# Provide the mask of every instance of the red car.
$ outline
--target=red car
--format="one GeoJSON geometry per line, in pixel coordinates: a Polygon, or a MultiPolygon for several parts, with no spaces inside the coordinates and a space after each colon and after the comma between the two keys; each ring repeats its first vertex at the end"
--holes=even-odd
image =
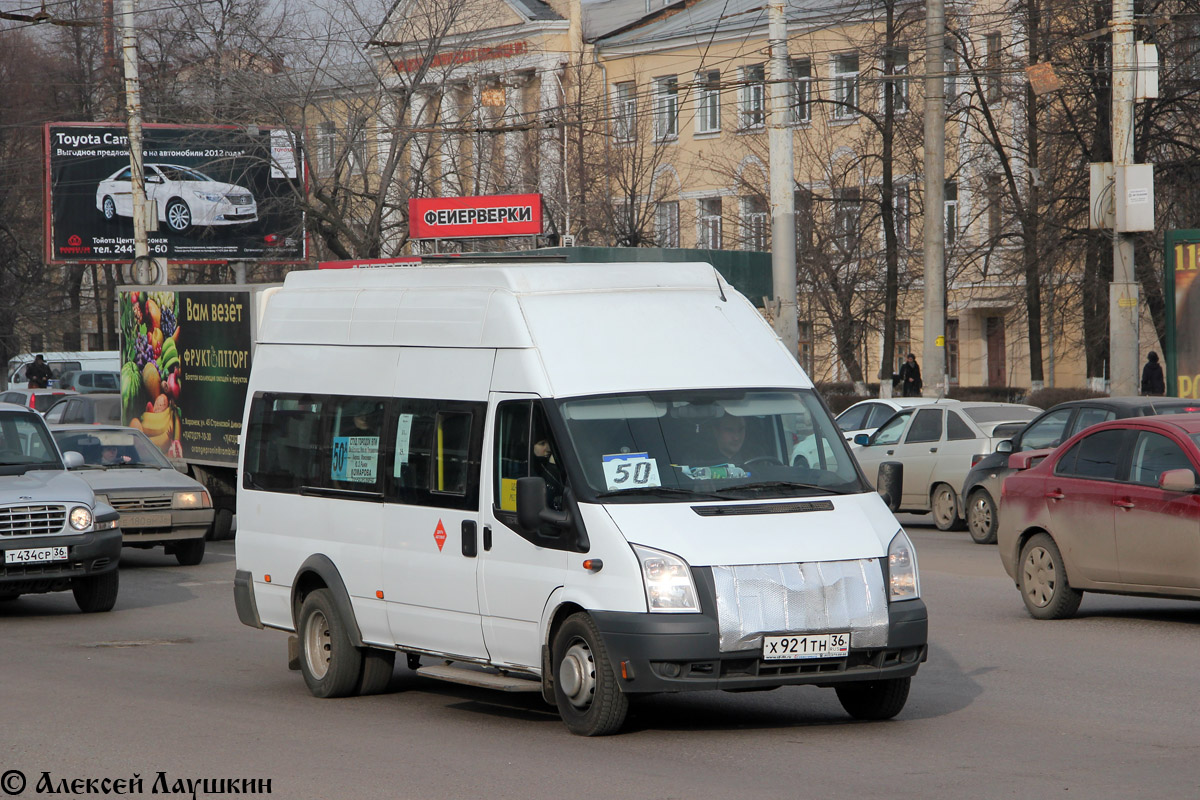
{"type": "Polygon", "coordinates": [[[1084,591],[1164,597],[1200,598],[1200,413],[1164,417],[1133,418],[1103,423],[1086,429],[1053,450],[1028,451],[1011,455],[1009,465],[1019,471],[1004,480],[999,547],[1005,571],[1014,579],[1030,614],[1039,619],[1063,619],[1076,613],[1084,591]]]}

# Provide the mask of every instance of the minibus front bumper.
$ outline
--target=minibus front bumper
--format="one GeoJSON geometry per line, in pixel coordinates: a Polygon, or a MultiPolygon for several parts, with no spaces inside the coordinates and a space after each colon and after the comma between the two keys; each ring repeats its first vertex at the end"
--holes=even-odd
{"type": "Polygon", "coordinates": [[[603,640],[618,682],[625,693],[670,692],[719,689],[732,691],[765,690],[787,685],[808,685],[829,686],[845,682],[885,680],[912,676],[927,656],[927,610],[920,598],[890,604],[887,642],[883,647],[855,648],[852,637],[849,654],[843,657],[780,661],[763,659],[760,650],[720,652],[717,619],[706,614],[665,614],[617,612],[591,612],[603,640]]]}

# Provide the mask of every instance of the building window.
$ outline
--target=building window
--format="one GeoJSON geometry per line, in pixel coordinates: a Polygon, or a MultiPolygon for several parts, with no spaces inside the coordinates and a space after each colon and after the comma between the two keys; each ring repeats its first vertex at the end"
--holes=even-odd
{"type": "Polygon", "coordinates": [[[911,322],[906,319],[897,319],[895,332],[894,347],[893,372],[898,373],[900,367],[905,361],[907,354],[912,351],[911,326],[911,322]]]}
{"type": "Polygon", "coordinates": [[[955,39],[947,37],[944,43],[944,71],[945,75],[944,84],[945,101],[948,106],[957,100],[958,91],[957,58],[955,48],[955,39]]]}
{"type": "Polygon", "coordinates": [[[621,142],[629,142],[634,139],[636,127],[637,101],[634,82],[623,82],[614,85],[614,103],[615,131],[617,140],[621,142]]]}
{"type": "Polygon", "coordinates": [[[766,251],[768,247],[768,210],[766,200],[758,196],[742,197],[742,229],[744,249],[755,251],[766,251]]]}
{"type": "Polygon", "coordinates": [[[992,32],[985,35],[986,64],[985,85],[985,96],[988,101],[996,101],[1000,99],[1001,89],[1001,34],[997,32],[992,32]]]}
{"type": "Polygon", "coordinates": [[[676,76],[670,76],[656,80],[655,85],[655,136],[660,140],[674,138],[678,135],[678,82],[676,76]]]}
{"type": "Polygon", "coordinates": [[[1195,81],[1200,80],[1200,19],[1180,17],[1172,20],[1172,24],[1177,27],[1177,35],[1176,46],[1167,52],[1176,54],[1174,74],[1177,79],[1183,81],[1195,81]]]}
{"type": "Polygon", "coordinates": [[[811,250],[814,242],[814,209],[812,193],[806,190],[794,191],[794,209],[796,240],[796,254],[800,255],[811,250]]]}
{"type": "Polygon", "coordinates": [[[898,245],[902,248],[907,248],[910,244],[911,211],[910,200],[910,186],[906,183],[893,185],[893,221],[898,245]]]}
{"type": "Polygon", "coordinates": [[[852,253],[857,251],[858,246],[861,205],[860,190],[856,187],[850,188],[834,189],[834,236],[837,247],[844,253],[852,253]]]}
{"type": "Polygon", "coordinates": [[[763,64],[747,66],[743,68],[743,74],[744,84],[742,92],[742,128],[761,128],[765,122],[765,69],[763,64]]]}
{"type": "Polygon", "coordinates": [[[720,131],[720,87],[721,75],[719,69],[697,73],[697,133],[711,133],[720,131]]]}
{"type": "Polygon", "coordinates": [[[952,181],[946,181],[944,187],[945,231],[945,245],[953,245],[957,239],[958,227],[958,201],[957,184],[952,181]]]}
{"type": "Polygon", "coordinates": [[[348,134],[349,138],[347,155],[351,171],[357,174],[365,174],[367,166],[367,121],[365,117],[354,117],[349,121],[348,134]]]}
{"type": "Polygon", "coordinates": [[[958,383],[959,379],[959,320],[956,318],[946,319],[946,351],[947,373],[951,383],[958,383]]]}
{"type": "Polygon", "coordinates": [[[29,348],[31,352],[36,352],[44,350],[44,335],[40,333],[30,335],[30,343],[29,348]]]}
{"type": "Polygon", "coordinates": [[[839,119],[854,118],[858,113],[859,61],[857,54],[842,54],[834,57],[833,62],[834,108],[834,118],[839,119]]]}
{"type": "Polygon", "coordinates": [[[722,249],[722,205],[720,196],[713,198],[703,198],[698,201],[698,219],[699,223],[698,244],[699,249],[722,249]]]}
{"type": "Polygon", "coordinates": [[[1001,179],[1000,174],[988,174],[986,178],[986,186],[985,191],[986,195],[987,209],[988,236],[993,241],[997,240],[1001,234],[1002,222],[1001,179]]]}
{"type": "Polygon", "coordinates": [[[798,354],[801,367],[811,378],[814,369],[813,324],[808,321],[799,321],[798,326],[798,354]]]}
{"type": "Polygon", "coordinates": [[[101,334],[90,332],[87,334],[88,348],[89,351],[103,350],[103,342],[101,334]]]}
{"type": "Polygon", "coordinates": [[[81,350],[81,337],[78,332],[70,331],[63,333],[63,349],[70,351],[77,351],[81,350]]]}
{"type": "Polygon", "coordinates": [[[798,124],[811,122],[811,106],[812,74],[811,61],[807,59],[795,59],[790,62],[791,84],[791,122],[798,124]]]}
{"type": "Polygon", "coordinates": [[[909,51],[907,47],[896,47],[891,50],[889,60],[891,64],[885,64],[885,73],[890,66],[890,77],[884,79],[884,102],[890,96],[893,104],[892,108],[895,115],[909,112],[909,51]]]}
{"type": "Polygon", "coordinates": [[[330,174],[335,170],[337,159],[337,128],[335,123],[326,121],[318,124],[317,135],[317,144],[318,166],[321,171],[330,174]]]}
{"type": "Polygon", "coordinates": [[[658,247],[669,248],[676,248],[680,247],[679,234],[679,203],[676,201],[658,202],[655,208],[655,230],[658,247]]]}

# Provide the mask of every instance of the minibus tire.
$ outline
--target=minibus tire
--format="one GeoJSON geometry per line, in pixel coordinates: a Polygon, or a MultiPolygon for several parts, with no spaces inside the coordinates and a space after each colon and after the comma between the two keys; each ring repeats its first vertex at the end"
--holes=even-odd
{"type": "Polygon", "coordinates": [[[356,693],[363,696],[378,694],[385,692],[393,676],[396,652],[369,647],[365,647],[361,650],[363,658],[363,669],[356,693]]]}
{"type": "Polygon", "coordinates": [[[363,667],[363,654],[351,642],[344,623],[336,608],[331,592],[324,587],[311,592],[302,603],[297,627],[301,652],[300,665],[302,674],[311,693],[318,698],[332,698],[352,695],[358,687],[363,667]]]}
{"type": "Polygon", "coordinates": [[[884,720],[893,718],[901,711],[906,703],[910,688],[911,678],[906,677],[881,680],[839,684],[835,690],[839,701],[846,712],[855,719],[864,720],[884,720]]]}
{"type": "Polygon", "coordinates": [[[604,642],[590,616],[582,611],[569,616],[556,631],[552,648],[554,672],[554,693],[557,707],[566,727],[574,734],[586,736],[601,736],[616,733],[624,722],[628,709],[628,698],[620,689],[610,664],[604,642]]]}

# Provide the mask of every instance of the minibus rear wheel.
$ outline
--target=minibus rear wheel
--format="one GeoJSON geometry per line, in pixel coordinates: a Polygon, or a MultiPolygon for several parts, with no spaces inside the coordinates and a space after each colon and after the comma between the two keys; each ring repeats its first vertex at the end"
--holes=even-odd
{"type": "Polygon", "coordinates": [[[298,624],[301,653],[300,666],[305,681],[312,695],[322,698],[346,697],[356,692],[363,666],[362,652],[352,644],[328,589],[322,588],[308,594],[301,607],[298,624]]]}
{"type": "Polygon", "coordinates": [[[836,694],[845,711],[857,720],[884,720],[893,718],[901,711],[906,703],[910,688],[911,678],[906,677],[874,681],[855,682],[839,684],[836,688],[836,694]]]}
{"type": "Polygon", "coordinates": [[[582,611],[567,618],[555,634],[552,646],[556,705],[565,724],[572,733],[585,736],[609,735],[618,731],[624,722],[628,709],[628,699],[618,686],[616,677],[612,670],[604,643],[590,616],[582,611]]]}

